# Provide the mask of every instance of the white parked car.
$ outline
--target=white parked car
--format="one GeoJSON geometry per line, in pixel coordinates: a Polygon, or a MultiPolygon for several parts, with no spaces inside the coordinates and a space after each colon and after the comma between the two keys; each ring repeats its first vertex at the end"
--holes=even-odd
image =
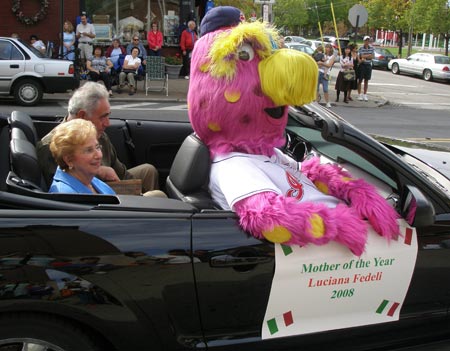
{"type": "Polygon", "coordinates": [[[79,85],[79,80],[74,77],[74,65],[72,61],[64,60],[50,59],[29,44],[20,39],[4,37],[0,37],[0,95],[7,96],[14,96],[16,103],[25,106],[32,106],[38,104],[42,99],[44,93],[61,93],[76,89],[79,85]]]}
{"type": "Polygon", "coordinates": [[[388,68],[395,74],[409,74],[422,76],[424,80],[428,81],[436,79],[450,80],[450,61],[449,57],[441,54],[421,53],[416,53],[405,59],[394,59],[389,61],[388,68]]]}

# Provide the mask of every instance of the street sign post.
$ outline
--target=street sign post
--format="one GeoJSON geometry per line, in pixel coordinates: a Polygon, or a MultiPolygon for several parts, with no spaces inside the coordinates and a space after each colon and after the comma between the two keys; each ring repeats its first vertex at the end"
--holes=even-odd
{"type": "Polygon", "coordinates": [[[366,8],[362,5],[356,4],[349,10],[348,19],[354,28],[355,28],[354,35],[355,33],[354,42],[356,42],[356,37],[358,30],[359,26],[360,27],[367,23],[368,17],[368,13],[366,8]]]}

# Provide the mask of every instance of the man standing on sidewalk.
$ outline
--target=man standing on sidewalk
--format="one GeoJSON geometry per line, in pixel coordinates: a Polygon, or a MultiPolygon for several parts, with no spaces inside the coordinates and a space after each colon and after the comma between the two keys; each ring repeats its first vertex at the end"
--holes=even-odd
{"type": "Polygon", "coordinates": [[[93,49],[92,44],[93,44],[93,40],[96,36],[94,25],[89,23],[88,24],[86,12],[82,12],[80,17],[81,21],[76,28],[76,37],[78,40],[78,47],[80,51],[80,56],[84,70],[86,67],[86,61],[91,57],[93,53],[93,49]]]}
{"type": "Polygon", "coordinates": [[[372,69],[372,61],[374,54],[374,48],[369,44],[370,38],[368,35],[363,38],[364,42],[364,45],[358,49],[359,61],[359,65],[358,88],[358,95],[359,93],[358,100],[361,101],[368,101],[367,93],[368,89],[369,80],[371,79],[372,69]],[[361,86],[363,80],[364,82],[364,94],[361,94],[361,86]]]}
{"type": "Polygon", "coordinates": [[[185,75],[185,79],[189,79],[190,74],[190,70],[191,54],[197,39],[197,34],[195,30],[196,26],[195,21],[191,20],[188,23],[188,28],[183,31],[181,35],[180,43],[180,47],[182,52],[183,66],[184,73],[185,75]]]}

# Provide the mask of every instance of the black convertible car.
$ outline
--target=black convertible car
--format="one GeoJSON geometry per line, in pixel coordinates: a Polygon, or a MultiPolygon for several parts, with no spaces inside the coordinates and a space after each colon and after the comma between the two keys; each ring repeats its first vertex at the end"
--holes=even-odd
{"type": "Polygon", "coordinates": [[[415,215],[411,224],[417,228],[418,254],[413,276],[398,321],[268,340],[261,339],[261,329],[274,273],[274,244],[253,238],[239,229],[235,213],[216,208],[206,189],[210,162],[207,148],[194,136],[187,120],[112,120],[107,132],[119,152],[119,158],[129,166],[146,162],[154,164],[160,172],[161,185],[170,199],[123,195],[48,194],[37,165],[35,142],[58,123],[55,117],[31,117],[17,111],[0,118],[0,351],[33,350],[65,351],[124,350],[282,350],[381,350],[450,337],[450,177],[448,165],[450,153],[437,150],[420,150],[410,145],[395,146],[378,142],[316,103],[299,108],[291,108],[284,151],[300,161],[313,153],[340,164],[354,174],[374,184],[404,217],[415,207],[415,215]],[[426,163],[413,155],[421,153],[426,163]]]}

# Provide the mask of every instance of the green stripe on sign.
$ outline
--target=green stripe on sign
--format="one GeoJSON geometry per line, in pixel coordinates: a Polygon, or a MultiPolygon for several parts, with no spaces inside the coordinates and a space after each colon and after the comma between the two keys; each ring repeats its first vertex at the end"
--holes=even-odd
{"type": "Polygon", "coordinates": [[[278,328],[277,326],[276,319],[274,318],[267,321],[267,325],[269,329],[271,335],[272,335],[277,332],[278,332],[278,328]]]}
{"type": "Polygon", "coordinates": [[[292,248],[290,246],[286,245],[281,245],[281,247],[285,256],[287,256],[293,252],[292,248]]]}
{"type": "Polygon", "coordinates": [[[387,305],[388,305],[389,301],[387,300],[383,300],[382,302],[376,311],[376,313],[381,314],[387,305]]]}

